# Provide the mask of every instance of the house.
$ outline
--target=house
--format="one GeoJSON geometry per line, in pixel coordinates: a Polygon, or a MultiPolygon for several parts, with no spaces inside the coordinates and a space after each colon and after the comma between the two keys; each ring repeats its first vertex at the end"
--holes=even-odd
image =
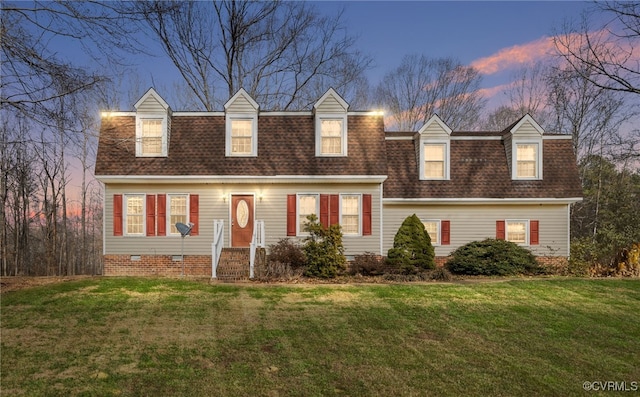
{"type": "Polygon", "coordinates": [[[369,251],[385,256],[402,221],[414,212],[424,222],[434,245],[439,264],[456,248],[468,242],[493,237],[511,240],[528,248],[546,263],[563,263],[569,255],[569,206],[581,199],[581,188],[570,136],[546,133],[528,114],[501,132],[454,132],[435,115],[418,132],[386,132],[380,112],[355,111],[331,88],[308,111],[264,112],[242,88],[217,112],[174,112],[156,91],[151,88],[135,105],[135,111],[103,113],[95,173],[105,188],[104,219],[104,275],[174,275],[182,273],[218,277],[225,256],[241,258],[239,266],[249,272],[255,247],[265,247],[287,237],[303,239],[305,217],[314,212],[324,225],[340,223],[347,258],[369,251]],[[183,239],[175,224],[194,223],[191,235],[183,239]]]}

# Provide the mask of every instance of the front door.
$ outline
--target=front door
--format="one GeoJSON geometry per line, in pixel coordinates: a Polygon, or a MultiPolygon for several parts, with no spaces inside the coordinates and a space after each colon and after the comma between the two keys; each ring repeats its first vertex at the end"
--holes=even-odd
{"type": "Polygon", "coordinates": [[[232,204],[231,213],[232,247],[249,247],[252,239],[254,223],[254,199],[253,195],[232,195],[231,204],[232,204]]]}

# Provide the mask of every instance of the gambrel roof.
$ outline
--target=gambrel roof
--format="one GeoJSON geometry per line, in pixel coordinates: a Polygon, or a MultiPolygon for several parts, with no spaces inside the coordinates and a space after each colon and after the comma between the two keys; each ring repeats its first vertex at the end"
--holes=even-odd
{"type": "Polygon", "coordinates": [[[103,117],[95,169],[96,176],[181,176],[185,175],[202,176],[281,176],[372,175],[379,176],[387,174],[386,153],[382,115],[348,114],[348,134],[349,155],[344,157],[315,157],[315,127],[314,116],[308,113],[292,114],[260,115],[258,121],[259,139],[257,157],[225,157],[225,115],[181,115],[172,117],[171,140],[167,157],[144,158],[135,156],[135,115],[103,117]]]}

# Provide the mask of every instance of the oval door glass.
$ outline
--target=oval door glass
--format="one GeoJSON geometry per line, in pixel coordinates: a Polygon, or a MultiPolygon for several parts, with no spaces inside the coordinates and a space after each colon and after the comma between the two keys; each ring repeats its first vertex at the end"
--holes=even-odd
{"type": "Polygon", "coordinates": [[[249,210],[247,202],[244,200],[240,200],[237,205],[236,214],[236,218],[238,225],[240,228],[244,228],[247,226],[249,218],[249,210]]]}

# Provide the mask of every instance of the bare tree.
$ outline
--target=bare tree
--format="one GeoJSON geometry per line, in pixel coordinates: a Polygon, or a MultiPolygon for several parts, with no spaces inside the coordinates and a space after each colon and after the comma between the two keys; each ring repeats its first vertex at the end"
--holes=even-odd
{"type": "Polygon", "coordinates": [[[554,43],[558,52],[577,73],[581,73],[582,77],[597,87],[608,90],[640,94],[640,23],[640,1],[604,1],[595,3],[595,7],[591,12],[584,15],[580,26],[576,28],[566,24],[561,34],[555,36],[554,43]],[[605,22],[594,30],[594,21],[595,17],[603,17],[605,22]]]}
{"type": "Polygon", "coordinates": [[[386,74],[381,82],[375,89],[375,100],[388,112],[389,128],[401,130],[415,130],[427,121],[432,115],[437,114],[451,129],[461,129],[470,128],[478,118],[484,102],[478,91],[481,78],[474,68],[464,66],[451,58],[431,59],[425,56],[414,55],[405,56],[398,68],[386,74]]]}
{"type": "Polygon", "coordinates": [[[210,111],[218,108],[242,87],[266,109],[283,110],[310,107],[330,86],[347,96],[356,88],[356,83],[372,62],[353,48],[356,39],[346,34],[340,13],[334,17],[321,16],[310,3],[277,1],[270,2],[226,1],[168,3],[159,1],[134,3],[134,10],[144,15],[147,26],[160,43],[203,109],[210,111]]]}

